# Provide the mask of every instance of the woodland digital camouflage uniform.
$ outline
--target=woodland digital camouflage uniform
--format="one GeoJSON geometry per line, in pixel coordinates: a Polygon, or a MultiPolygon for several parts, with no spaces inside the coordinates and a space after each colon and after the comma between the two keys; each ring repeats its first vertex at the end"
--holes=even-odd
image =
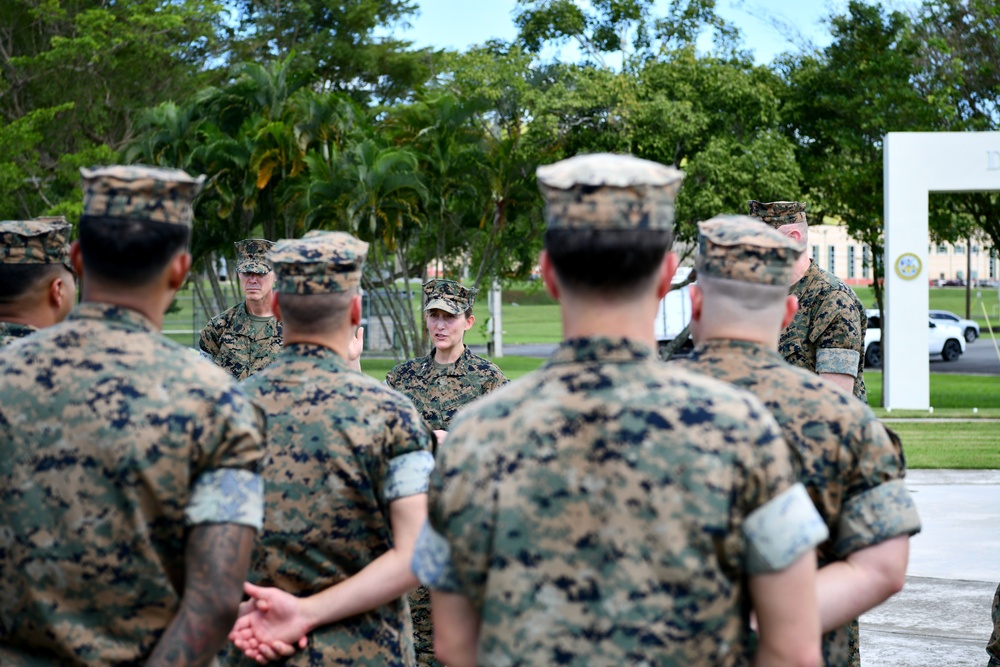
{"type": "Polygon", "coordinates": [[[5,322],[0,322],[0,349],[19,339],[30,335],[38,330],[38,329],[29,325],[5,322]]]}
{"type": "MultiPolygon", "coordinates": [[[[594,337],[565,340],[542,369],[506,386],[458,413],[431,478],[429,521],[418,539],[413,570],[430,588],[465,596],[480,616],[478,665],[598,665],[729,666],[750,664],[746,577],[783,569],[825,538],[826,532],[795,475],[776,424],[757,399],[729,385],[689,372],[666,368],[647,345],[621,338],[594,337]]],[[[673,190],[681,175],[676,170],[628,157],[595,155],[568,160],[538,172],[543,191],[555,182],[589,200],[597,213],[588,224],[585,207],[547,216],[551,228],[598,229],[627,228],[670,229],[668,206],[646,206],[645,198],[659,193],[645,181],[673,190]],[[600,194],[607,189],[611,211],[600,194]]],[[[555,197],[561,203],[573,197],[563,192],[555,197]]]]}
{"type": "MultiPolygon", "coordinates": [[[[276,317],[271,317],[262,325],[254,321],[247,310],[245,300],[211,318],[201,333],[199,347],[218,364],[238,380],[243,380],[261,370],[274,361],[282,350],[282,326],[276,317]]],[[[273,268],[267,257],[268,251],[274,246],[274,242],[264,239],[246,239],[235,243],[238,273],[268,274],[273,268]]]]}
{"type": "MultiPolygon", "coordinates": [[[[385,381],[388,386],[406,395],[413,403],[431,430],[448,430],[451,420],[460,408],[507,383],[507,379],[495,364],[475,354],[466,346],[458,360],[452,364],[439,364],[434,361],[434,349],[426,356],[404,362],[393,368],[387,375],[385,381]]],[[[436,308],[457,316],[472,309],[477,291],[450,280],[431,280],[423,285],[424,313],[436,308]]],[[[440,664],[434,656],[429,592],[423,585],[409,595],[414,626],[417,660],[419,665],[433,667],[440,664]]]]}
{"type": "MultiPolygon", "coordinates": [[[[690,356],[674,364],[736,385],[757,395],[776,418],[793,453],[797,471],[831,535],[818,549],[818,567],[845,559],[849,554],[899,536],[916,534],[920,529],[919,515],[903,481],[905,466],[902,449],[867,407],[814,374],[786,363],[779,354],[757,343],[742,340],[714,339],[698,344],[690,356]]],[[[699,226],[699,254],[695,265],[699,276],[768,285],[787,285],[791,279],[791,268],[800,251],[788,238],[742,216],[721,216],[699,226]]],[[[822,649],[825,667],[859,666],[856,621],[823,635],[822,649]]]]}
{"type": "Polygon", "coordinates": [[[434,352],[422,357],[405,362],[392,369],[386,376],[387,385],[405,394],[415,405],[423,418],[432,430],[448,430],[451,421],[459,409],[478,398],[491,392],[507,383],[507,379],[495,364],[474,354],[467,346],[455,364],[437,364],[434,360],[434,352]]]}
{"type": "MultiPolygon", "coordinates": [[[[36,265],[63,264],[72,272],[69,262],[69,241],[71,226],[61,217],[46,217],[22,221],[0,221],[0,264],[31,264],[36,265]]],[[[0,348],[35,332],[37,328],[26,324],[0,321],[0,348]]]]}
{"type": "MultiPolygon", "coordinates": [[[[288,345],[274,364],[243,383],[247,392],[267,415],[269,447],[264,467],[266,516],[264,530],[255,553],[251,578],[255,583],[277,587],[300,597],[317,593],[351,577],[393,546],[388,504],[399,498],[425,492],[433,458],[430,452],[432,436],[408,400],[368,376],[353,371],[335,351],[315,344],[288,345]]],[[[404,595],[390,604],[311,631],[308,645],[285,662],[291,665],[413,666],[414,654],[409,608],[404,595]]],[[[279,244],[274,252],[279,293],[309,294],[342,290],[347,285],[334,283],[350,274],[357,285],[365,244],[340,232],[333,239],[349,238],[352,244],[339,259],[327,257],[328,263],[356,261],[354,272],[309,273],[305,255],[301,264],[294,263],[304,241],[314,241],[320,248],[325,241],[320,235],[279,244]]],[[[232,651],[228,663],[257,664],[232,651]]]]}
{"type": "MultiPolygon", "coordinates": [[[[447,430],[452,418],[461,407],[505,384],[507,379],[495,364],[475,354],[466,346],[460,358],[453,364],[439,364],[434,361],[434,349],[426,356],[403,362],[392,369],[386,376],[386,384],[409,397],[432,430],[447,430]]],[[[476,291],[449,280],[432,280],[424,284],[424,313],[435,308],[457,315],[473,308],[476,291]]]]}
{"type": "MultiPolygon", "coordinates": [[[[184,588],[186,532],[193,526],[209,523],[235,523],[259,528],[262,518],[262,489],[257,470],[263,451],[258,412],[224,372],[158,333],[153,323],[135,311],[106,303],[84,302],[65,320],[0,353],[0,591],[0,665],[93,665],[138,664],[147,657],[178,608],[184,588]]],[[[99,217],[113,211],[134,221],[189,222],[191,190],[201,182],[173,170],[110,167],[85,172],[85,213],[99,217]]]]}
{"type": "MultiPolygon", "coordinates": [[[[867,318],[863,304],[851,288],[830,272],[821,269],[811,260],[804,276],[790,288],[790,293],[798,297],[799,308],[791,323],[782,331],[778,352],[790,363],[816,373],[846,374],[854,377],[853,395],[867,403],[867,397],[864,379],[864,338],[867,327],[867,318]]],[[[798,202],[777,202],[765,203],[749,201],[750,215],[776,228],[786,225],[806,221],[805,204],[798,202]]]]}
{"type": "Polygon", "coordinates": [[[83,303],[61,324],[40,331],[0,357],[0,588],[0,665],[38,664],[32,656],[63,665],[100,665],[136,663],[147,657],[176,610],[183,592],[185,531],[194,524],[224,521],[260,526],[261,490],[256,471],[263,449],[257,416],[250,402],[221,369],[192,357],[187,349],[158,334],[153,324],[134,311],[106,304],[83,303]],[[204,485],[222,470],[237,471],[224,498],[208,503],[204,485]],[[237,514],[220,511],[229,505],[237,514]]]}
{"type": "MultiPolygon", "coordinates": [[[[795,478],[786,447],[770,414],[751,396],[706,377],[665,367],[648,347],[620,339],[593,338],[565,341],[543,369],[484,398],[459,415],[439,455],[431,483],[430,524],[447,541],[456,576],[452,582],[440,581],[431,587],[466,595],[481,616],[479,665],[749,665],[745,577],[765,571],[751,556],[754,540],[746,534],[748,516],[777,497],[787,498],[795,478]]],[[[791,522],[782,528],[789,539],[782,568],[823,539],[791,522]]]]}
{"type": "Polygon", "coordinates": [[[245,302],[241,302],[212,318],[201,333],[199,347],[218,365],[226,370],[237,380],[243,380],[265,368],[274,361],[281,352],[283,329],[280,321],[272,317],[258,332],[246,309],[245,302]]]}

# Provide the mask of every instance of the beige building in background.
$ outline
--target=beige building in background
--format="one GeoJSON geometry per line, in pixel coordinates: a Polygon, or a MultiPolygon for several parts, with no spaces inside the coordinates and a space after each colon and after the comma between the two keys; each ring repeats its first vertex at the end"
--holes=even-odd
{"type": "MultiPolygon", "coordinates": [[[[809,225],[809,254],[820,268],[830,271],[850,285],[867,285],[872,283],[871,253],[869,247],[850,237],[845,226],[834,225],[809,225]]],[[[967,280],[970,275],[974,282],[997,281],[1000,261],[996,250],[979,241],[973,240],[971,249],[963,242],[929,245],[929,266],[925,269],[929,283],[940,284],[950,280],[967,280]],[[971,267],[967,270],[967,260],[971,260],[971,267]]]]}

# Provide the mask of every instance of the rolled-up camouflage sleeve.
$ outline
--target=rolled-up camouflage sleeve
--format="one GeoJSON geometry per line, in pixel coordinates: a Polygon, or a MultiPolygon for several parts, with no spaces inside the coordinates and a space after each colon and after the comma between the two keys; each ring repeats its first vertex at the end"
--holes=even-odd
{"type": "Polygon", "coordinates": [[[842,374],[857,377],[864,348],[864,339],[866,320],[864,312],[859,309],[853,296],[837,290],[825,294],[822,302],[816,309],[816,315],[809,333],[810,339],[816,350],[816,373],[842,374]]]}
{"type": "MultiPolygon", "coordinates": [[[[259,473],[260,464],[264,455],[264,413],[252,403],[240,387],[232,384],[228,377],[224,379],[220,378],[226,385],[218,394],[212,408],[199,425],[202,442],[194,451],[192,487],[185,511],[185,519],[189,526],[205,523],[233,523],[261,528],[263,520],[263,486],[259,473]]],[[[211,367],[213,374],[221,374],[220,370],[211,367]]]]}
{"type": "Polygon", "coordinates": [[[497,502],[496,475],[492,474],[493,464],[477,455],[475,438],[469,437],[473,430],[472,419],[459,423],[438,453],[437,464],[431,478],[428,500],[428,519],[430,535],[425,537],[424,554],[425,564],[438,563],[441,568],[429,568],[424,574],[428,588],[465,595],[477,610],[483,606],[492,543],[496,526],[498,507],[497,502]],[[427,572],[437,573],[431,577],[427,572]]]}
{"type": "Polygon", "coordinates": [[[905,466],[901,442],[868,410],[868,417],[858,428],[853,438],[853,459],[858,462],[847,474],[843,505],[833,544],[834,552],[841,558],[860,550],[899,536],[917,534],[922,527],[915,504],[904,484],[905,466]]]}
{"type": "Polygon", "coordinates": [[[746,547],[742,565],[749,575],[767,574],[783,570],[827,539],[829,532],[803,485],[797,481],[791,458],[791,451],[782,437],[778,424],[764,406],[754,397],[748,397],[749,407],[746,434],[750,441],[751,458],[746,463],[745,473],[749,479],[744,492],[744,504],[747,514],[739,529],[746,547]]]}

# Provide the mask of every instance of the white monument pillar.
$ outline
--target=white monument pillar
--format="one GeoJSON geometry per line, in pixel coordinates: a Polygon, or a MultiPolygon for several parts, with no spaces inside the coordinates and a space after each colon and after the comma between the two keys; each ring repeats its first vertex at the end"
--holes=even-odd
{"type": "Polygon", "coordinates": [[[926,409],[930,407],[928,337],[928,205],[930,192],[1000,191],[1000,132],[970,133],[887,133],[884,146],[884,233],[885,312],[883,316],[883,336],[884,406],[897,409],[926,409]]]}

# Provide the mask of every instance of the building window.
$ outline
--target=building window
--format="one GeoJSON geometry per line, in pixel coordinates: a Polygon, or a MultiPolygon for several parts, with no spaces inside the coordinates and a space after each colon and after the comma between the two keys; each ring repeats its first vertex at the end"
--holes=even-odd
{"type": "Polygon", "coordinates": [[[965,253],[965,246],[963,245],[957,245],[959,246],[955,246],[955,254],[960,255],[964,255],[965,253]]]}
{"type": "Polygon", "coordinates": [[[813,245],[812,248],[812,258],[814,262],[819,263],[819,246],[817,245],[813,245]]]}
{"type": "Polygon", "coordinates": [[[989,279],[997,279],[997,273],[996,269],[997,259],[996,250],[990,254],[989,263],[989,279]]]}
{"type": "Polygon", "coordinates": [[[870,271],[871,259],[870,250],[867,245],[862,247],[862,277],[866,279],[870,278],[870,271]]]}
{"type": "Polygon", "coordinates": [[[980,251],[980,250],[979,246],[972,246],[971,250],[971,254],[978,255],[980,251]]]}
{"type": "Polygon", "coordinates": [[[942,243],[937,246],[937,254],[947,254],[947,245],[942,243]]]}
{"type": "Polygon", "coordinates": [[[828,250],[828,268],[827,270],[831,273],[835,273],[835,247],[830,246],[828,250]]]}
{"type": "Polygon", "coordinates": [[[853,245],[848,247],[848,253],[847,268],[848,278],[855,278],[855,248],[853,245]]]}

